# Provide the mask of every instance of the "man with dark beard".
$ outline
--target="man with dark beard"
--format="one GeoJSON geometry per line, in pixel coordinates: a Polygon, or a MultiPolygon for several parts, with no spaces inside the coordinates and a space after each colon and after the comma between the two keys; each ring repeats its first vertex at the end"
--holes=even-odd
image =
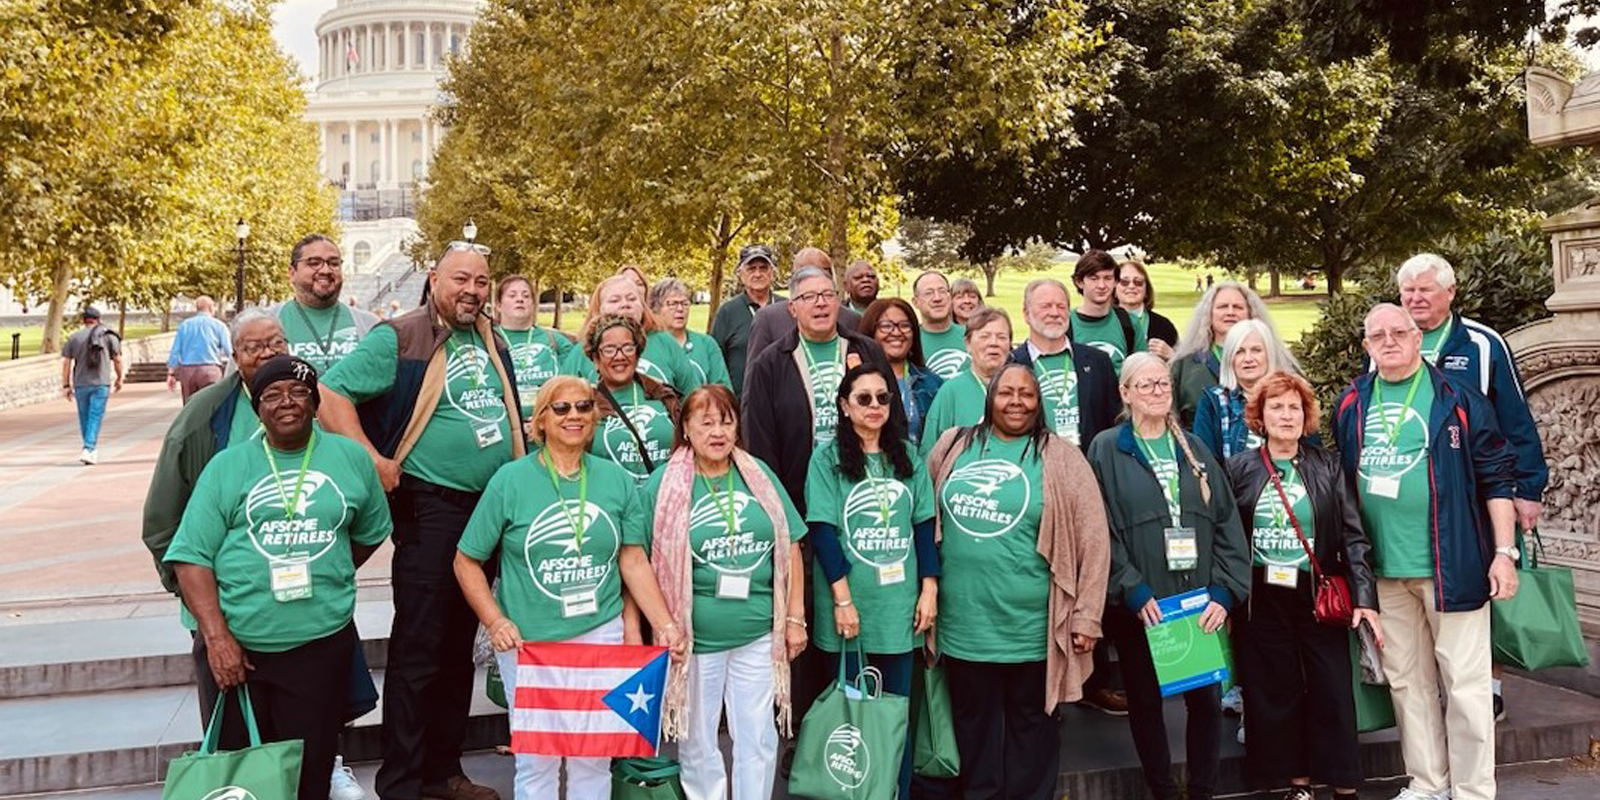
{"type": "Polygon", "coordinates": [[[303,238],[294,245],[291,253],[289,275],[294,297],[269,309],[281,321],[291,354],[310,362],[323,375],[342,357],[352,352],[361,338],[379,321],[375,315],[363,309],[341,303],[343,261],[337,243],[326,236],[314,233],[303,238]]]}
{"type": "Polygon", "coordinates": [[[459,761],[472,694],[472,646],[478,623],[454,579],[453,561],[462,531],[491,475],[503,464],[526,454],[513,366],[507,342],[496,333],[484,311],[491,290],[485,245],[452,241],[429,275],[430,302],[378,326],[328,373],[319,417],[327,430],[354,438],[371,454],[389,501],[396,532],[392,582],[395,610],[383,690],[383,761],[375,786],[384,800],[499,800],[496,791],[469,781],[459,761]]]}

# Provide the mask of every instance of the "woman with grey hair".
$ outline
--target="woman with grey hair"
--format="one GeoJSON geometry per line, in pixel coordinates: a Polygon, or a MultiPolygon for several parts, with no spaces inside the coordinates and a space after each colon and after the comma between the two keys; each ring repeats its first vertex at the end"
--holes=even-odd
{"type": "Polygon", "coordinates": [[[1217,385],[1220,378],[1222,350],[1225,337],[1237,322],[1246,319],[1263,320],[1272,334],[1272,339],[1281,341],[1260,297],[1245,285],[1225,280],[1204,292],[1170,360],[1175,393],[1175,405],[1184,425],[1192,425],[1198,400],[1208,387],[1217,385]]]}
{"type": "Polygon", "coordinates": [[[1258,381],[1271,372],[1299,372],[1298,363],[1269,325],[1259,319],[1245,319],[1234,325],[1223,341],[1218,385],[1206,388],[1196,406],[1192,431],[1221,462],[1238,453],[1259,447],[1262,441],[1258,434],[1248,429],[1244,422],[1244,410],[1258,381]]]}
{"type": "Polygon", "coordinates": [[[952,302],[952,313],[957,324],[965,325],[968,318],[985,305],[982,294],[975,282],[968,278],[958,278],[951,283],[950,287],[952,302]]]}
{"type": "Polygon", "coordinates": [[[688,360],[702,384],[713,383],[731,387],[731,381],[724,357],[715,340],[707,334],[687,329],[688,314],[692,304],[691,292],[684,282],[675,278],[666,278],[656,283],[649,292],[648,301],[650,308],[667,333],[684,348],[688,360]]]}

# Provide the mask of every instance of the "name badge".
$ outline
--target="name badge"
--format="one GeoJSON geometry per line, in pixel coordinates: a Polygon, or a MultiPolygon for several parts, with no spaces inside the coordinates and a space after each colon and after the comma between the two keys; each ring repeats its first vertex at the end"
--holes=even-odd
{"type": "Polygon", "coordinates": [[[481,449],[489,447],[499,443],[504,439],[499,423],[497,422],[474,427],[474,431],[478,447],[481,449]]]}
{"type": "Polygon", "coordinates": [[[1292,566],[1275,565],[1269,564],[1265,568],[1265,577],[1268,584],[1288,588],[1297,588],[1300,569],[1292,566]]]}
{"type": "Polygon", "coordinates": [[[1400,491],[1400,482],[1398,478],[1383,476],[1368,476],[1368,492],[1376,496],[1391,499],[1397,499],[1400,491]]]}
{"type": "Polygon", "coordinates": [[[1169,571],[1184,571],[1196,569],[1198,560],[1198,549],[1196,531],[1192,528],[1166,528],[1164,532],[1168,567],[1169,571]]]}
{"type": "Polygon", "coordinates": [[[563,618],[569,618],[591,615],[598,613],[597,586],[566,588],[562,590],[561,597],[563,618]]]}
{"type": "Polygon", "coordinates": [[[751,581],[749,575],[719,574],[717,579],[716,594],[717,598],[743,600],[748,599],[750,592],[751,581]]]}
{"type": "Polygon", "coordinates": [[[289,561],[273,561],[271,569],[271,587],[275,600],[279,602],[289,602],[312,598],[312,588],[308,557],[289,561]]]}
{"type": "Polygon", "coordinates": [[[903,583],[906,579],[905,562],[901,561],[888,565],[877,566],[879,585],[884,586],[903,583]]]}

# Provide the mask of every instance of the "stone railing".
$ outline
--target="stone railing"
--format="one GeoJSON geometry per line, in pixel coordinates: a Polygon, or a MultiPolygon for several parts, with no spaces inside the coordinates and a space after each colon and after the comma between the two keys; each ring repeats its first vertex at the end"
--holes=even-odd
{"type": "MultiPolygon", "coordinates": [[[[59,354],[47,354],[0,362],[0,410],[12,408],[48,400],[59,396],[61,383],[61,358],[59,354]]],[[[175,334],[163,333],[123,342],[123,366],[125,371],[140,362],[165,362],[175,334]]]]}

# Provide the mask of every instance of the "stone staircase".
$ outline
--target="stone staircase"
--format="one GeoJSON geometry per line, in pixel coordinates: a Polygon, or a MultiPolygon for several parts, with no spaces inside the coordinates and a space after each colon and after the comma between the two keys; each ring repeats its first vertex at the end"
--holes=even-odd
{"type": "Polygon", "coordinates": [[[353,274],[347,277],[344,285],[343,294],[345,298],[355,297],[362,308],[370,309],[386,307],[391,300],[399,300],[402,307],[408,309],[416,305],[420,289],[422,272],[418,271],[408,255],[397,253],[389,258],[372,271],[353,274]]]}

